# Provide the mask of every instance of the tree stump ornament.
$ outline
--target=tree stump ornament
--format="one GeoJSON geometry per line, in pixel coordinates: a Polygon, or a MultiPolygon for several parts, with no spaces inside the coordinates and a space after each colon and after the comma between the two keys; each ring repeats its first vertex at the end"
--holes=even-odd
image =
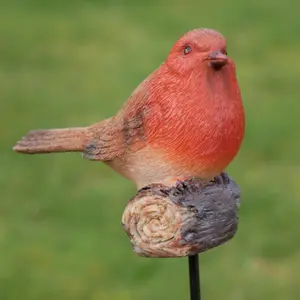
{"type": "Polygon", "coordinates": [[[124,229],[129,237],[134,250],[139,256],[150,257],[162,257],[160,258],[191,256],[208,250],[224,243],[233,237],[237,231],[238,221],[237,211],[240,203],[240,190],[236,183],[224,172],[211,181],[204,183],[197,179],[192,179],[178,182],[174,187],[168,187],[161,184],[153,184],[139,190],[135,197],[130,200],[122,216],[122,224],[124,229]]]}

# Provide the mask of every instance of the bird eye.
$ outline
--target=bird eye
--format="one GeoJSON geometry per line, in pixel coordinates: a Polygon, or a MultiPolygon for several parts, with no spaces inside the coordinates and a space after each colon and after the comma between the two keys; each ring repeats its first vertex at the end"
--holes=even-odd
{"type": "Polygon", "coordinates": [[[184,53],[184,55],[186,55],[192,52],[192,48],[189,46],[185,46],[183,51],[184,53]]]}

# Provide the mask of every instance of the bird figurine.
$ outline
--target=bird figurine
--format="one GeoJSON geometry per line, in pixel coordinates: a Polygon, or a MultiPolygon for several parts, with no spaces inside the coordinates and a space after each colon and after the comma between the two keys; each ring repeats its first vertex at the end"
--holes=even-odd
{"type": "Polygon", "coordinates": [[[174,44],[165,61],[138,86],[115,116],[103,120],[90,126],[60,129],[38,130],[31,131],[13,146],[13,151],[29,154],[60,152],[82,152],[84,158],[95,161],[102,161],[123,176],[134,182],[138,189],[153,183],[161,183],[171,186],[178,180],[182,180],[194,177],[207,181],[221,173],[235,157],[239,150],[244,136],[245,124],[245,117],[239,85],[237,80],[234,61],[227,55],[226,41],[223,35],[215,30],[202,28],[189,31],[174,44]]]}

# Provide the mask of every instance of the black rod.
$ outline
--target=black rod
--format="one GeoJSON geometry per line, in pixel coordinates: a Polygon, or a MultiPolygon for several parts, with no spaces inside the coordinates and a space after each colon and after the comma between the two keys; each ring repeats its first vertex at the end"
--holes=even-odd
{"type": "Polygon", "coordinates": [[[201,300],[200,285],[199,266],[199,261],[198,254],[191,256],[188,257],[189,263],[189,270],[190,290],[190,299],[193,300],[201,300]]]}

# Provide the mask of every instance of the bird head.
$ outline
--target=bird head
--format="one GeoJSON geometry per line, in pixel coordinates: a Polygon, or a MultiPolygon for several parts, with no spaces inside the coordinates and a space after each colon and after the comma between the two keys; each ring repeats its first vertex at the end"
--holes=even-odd
{"type": "Polygon", "coordinates": [[[166,64],[174,71],[182,75],[195,71],[199,71],[202,73],[205,68],[214,70],[215,71],[219,71],[229,64],[233,64],[232,60],[227,55],[226,39],[217,31],[210,29],[195,29],[187,33],[176,42],[172,48],[166,60],[166,64]]]}

